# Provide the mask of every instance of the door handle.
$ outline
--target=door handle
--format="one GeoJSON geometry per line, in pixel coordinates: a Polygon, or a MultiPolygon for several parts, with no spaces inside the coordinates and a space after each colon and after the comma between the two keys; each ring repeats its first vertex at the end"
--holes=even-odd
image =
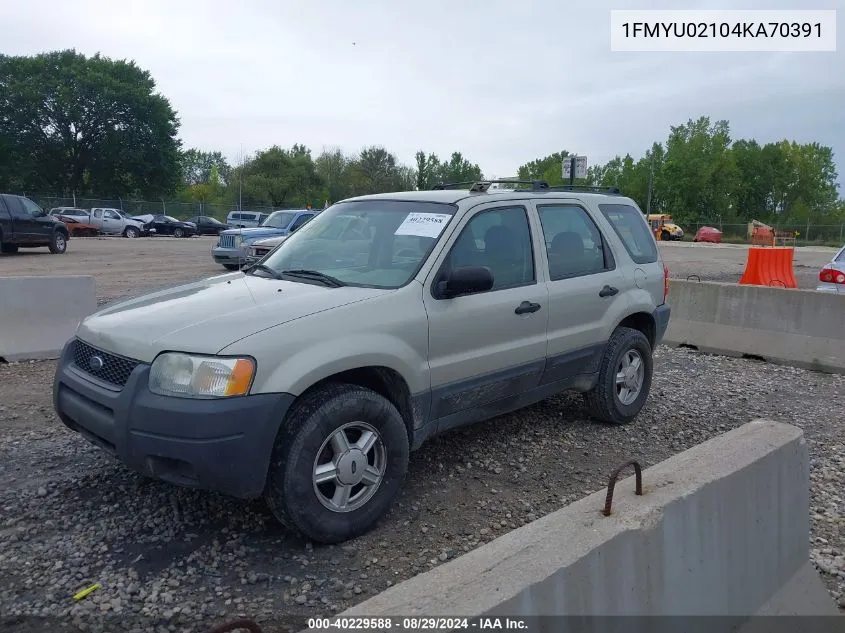
{"type": "Polygon", "coordinates": [[[599,293],[599,297],[607,297],[616,295],[620,291],[616,288],[608,285],[605,285],[599,293]]]}
{"type": "Polygon", "coordinates": [[[541,309],[541,304],[529,302],[524,300],[515,310],[515,314],[519,315],[527,313],[533,313],[541,309]]]}

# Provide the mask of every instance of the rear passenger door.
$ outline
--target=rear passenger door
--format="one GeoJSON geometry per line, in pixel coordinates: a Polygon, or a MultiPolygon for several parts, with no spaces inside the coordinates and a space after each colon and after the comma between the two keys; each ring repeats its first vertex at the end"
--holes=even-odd
{"type": "Polygon", "coordinates": [[[624,318],[628,299],[627,289],[630,283],[619,267],[606,238],[584,205],[576,201],[536,201],[535,205],[544,237],[543,254],[548,266],[549,312],[547,361],[541,383],[545,384],[573,380],[578,376],[596,372],[610,333],[619,321],[624,318]]]}
{"type": "Polygon", "coordinates": [[[425,283],[423,298],[429,321],[429,358],[432,394],[432,418],[454,417],[438,425],[439,432],[460,423],[461,413],[484,406],[494,416],[497,409],[496,401],[506,401],[539,385],[546,356],[546,330],[549,311],[548,292],[538,265],[527,203],[510,203],[475,207],[462,221],[450,245],[440,255],[425,283]],[[493,271],[494,285],[491,290],[448,299],[435,298],[433,289],[448,270],[469,266],[487,266],[493,271]],[[536,311],[516,311],[524,303],[534,304],[536,311]]]}
{"type": "Polygon", "coordinates": [[[34,210],[29,209],[24,203],[25,198],[13,195],[6,195],[4,198],[12,220],[14,234],[17,243],[23,243],[44,241],[43,235],[41,235],[40,226],[35,216],[35,211],[39,210],[37,206],[33,204],[34,210]]]}

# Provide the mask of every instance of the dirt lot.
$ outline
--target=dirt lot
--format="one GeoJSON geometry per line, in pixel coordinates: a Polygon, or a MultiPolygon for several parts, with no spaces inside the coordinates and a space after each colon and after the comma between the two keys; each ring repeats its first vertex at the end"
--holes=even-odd
{"type": "MultiPolygon", "coordinates": [[[[137,476],[61,425],[53,414],[50,391],[54,362],[0,365],[0,615],[22,618],[10,630],[43,630],[67,616],[96,630],[152,630],[154,625],[202,632],[212,624],[241,614],[257,618],[268,631],[302,627],[295,617],[327,615],[366,599],[390,585],[435,566],[603,486],[612,467],[633,456],[647,466],[757,417],[768,417],[804,427],[812,455],[812,557],[833,597],[845,605],[845,434],[840,413],[845,409],[845,377],[663,348],[657,350],[652,397],[638,420],[622,428],[588,423],[578,396],[556,396],[529,409],[434,439],[413,455],[406,487],[392,511],[373,532],[342,546],[323,547],[304,542],[276,525],[261,502],[245,503],[210,493],[181,489],[137,476]],[[77,604],[70,596],[95,582],[102,587],[77,604]]],[[[210,260],[211,239],[74,239],[65,257],[34,253],[0,258],[0,274],[95,274],[102,301],[225,271],[210,260]]],[[[665,244],[660,245],[674,276],[736,281],[743,270],[744,249],[665,244]]],[[[798,250],[796,271],[807,288],[830,253],[798,250]]]]}
{"type": "MultiPolygon", "coordinates": [[[[0,276],[33,275],[95,275],[101,303],[163,287],[228,272],[212,261],[210,252],[217,238],[207,236],[185,239],[162,237],[131,240],[123,238],[80,238],[70,241],[67,254],[60,256],[50,255],[45,248],[24,250],[14,256],[0,256],[0,276]]],[[[737,282],[744,271],[747,248],[742,246],[662,242],[660,247],[672,278],[686,279],[692,274],[704,281],[737,282]]],[[[836,248],[796,248],[794,268],[799,287],[811,289],[816,287],[819,269],[831,259],[836,248]]]]}

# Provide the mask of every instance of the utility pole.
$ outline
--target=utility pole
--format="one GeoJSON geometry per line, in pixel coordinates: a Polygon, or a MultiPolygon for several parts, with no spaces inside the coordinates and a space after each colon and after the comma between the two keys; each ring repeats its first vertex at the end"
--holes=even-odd
{"type": "Polygon", "coordinates": [[[243,165],[243,146],[241,143],[240,150],[240,158],[239,181],[239,190],[238,207],[238,211],[242,211],[242,197],[243,165]]]}
{"type": "Polygon", "coordinates": [[[650,161],[650,166],[648,186],[647,209],[647,214],[651,214],[651,206],[653,186],[653,155],[650,161]]]}
{"type": "Polygon", "coordinates": [[[575,176],[576,162],[576,155],[570,155],[570,174],[569,185],[572,186],[574,185],[575,176]]]}

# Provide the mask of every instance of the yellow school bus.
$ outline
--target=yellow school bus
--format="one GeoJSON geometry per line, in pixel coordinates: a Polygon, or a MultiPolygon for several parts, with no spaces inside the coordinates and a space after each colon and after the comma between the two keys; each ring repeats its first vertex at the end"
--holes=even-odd
{"type": "Polygon", "coordinates": [[[671,215],[667,214],[649,214],[647,219],[657,240],[679,240],[683,238],[684,234],[683,230],[673,222],[671,215]]]}

